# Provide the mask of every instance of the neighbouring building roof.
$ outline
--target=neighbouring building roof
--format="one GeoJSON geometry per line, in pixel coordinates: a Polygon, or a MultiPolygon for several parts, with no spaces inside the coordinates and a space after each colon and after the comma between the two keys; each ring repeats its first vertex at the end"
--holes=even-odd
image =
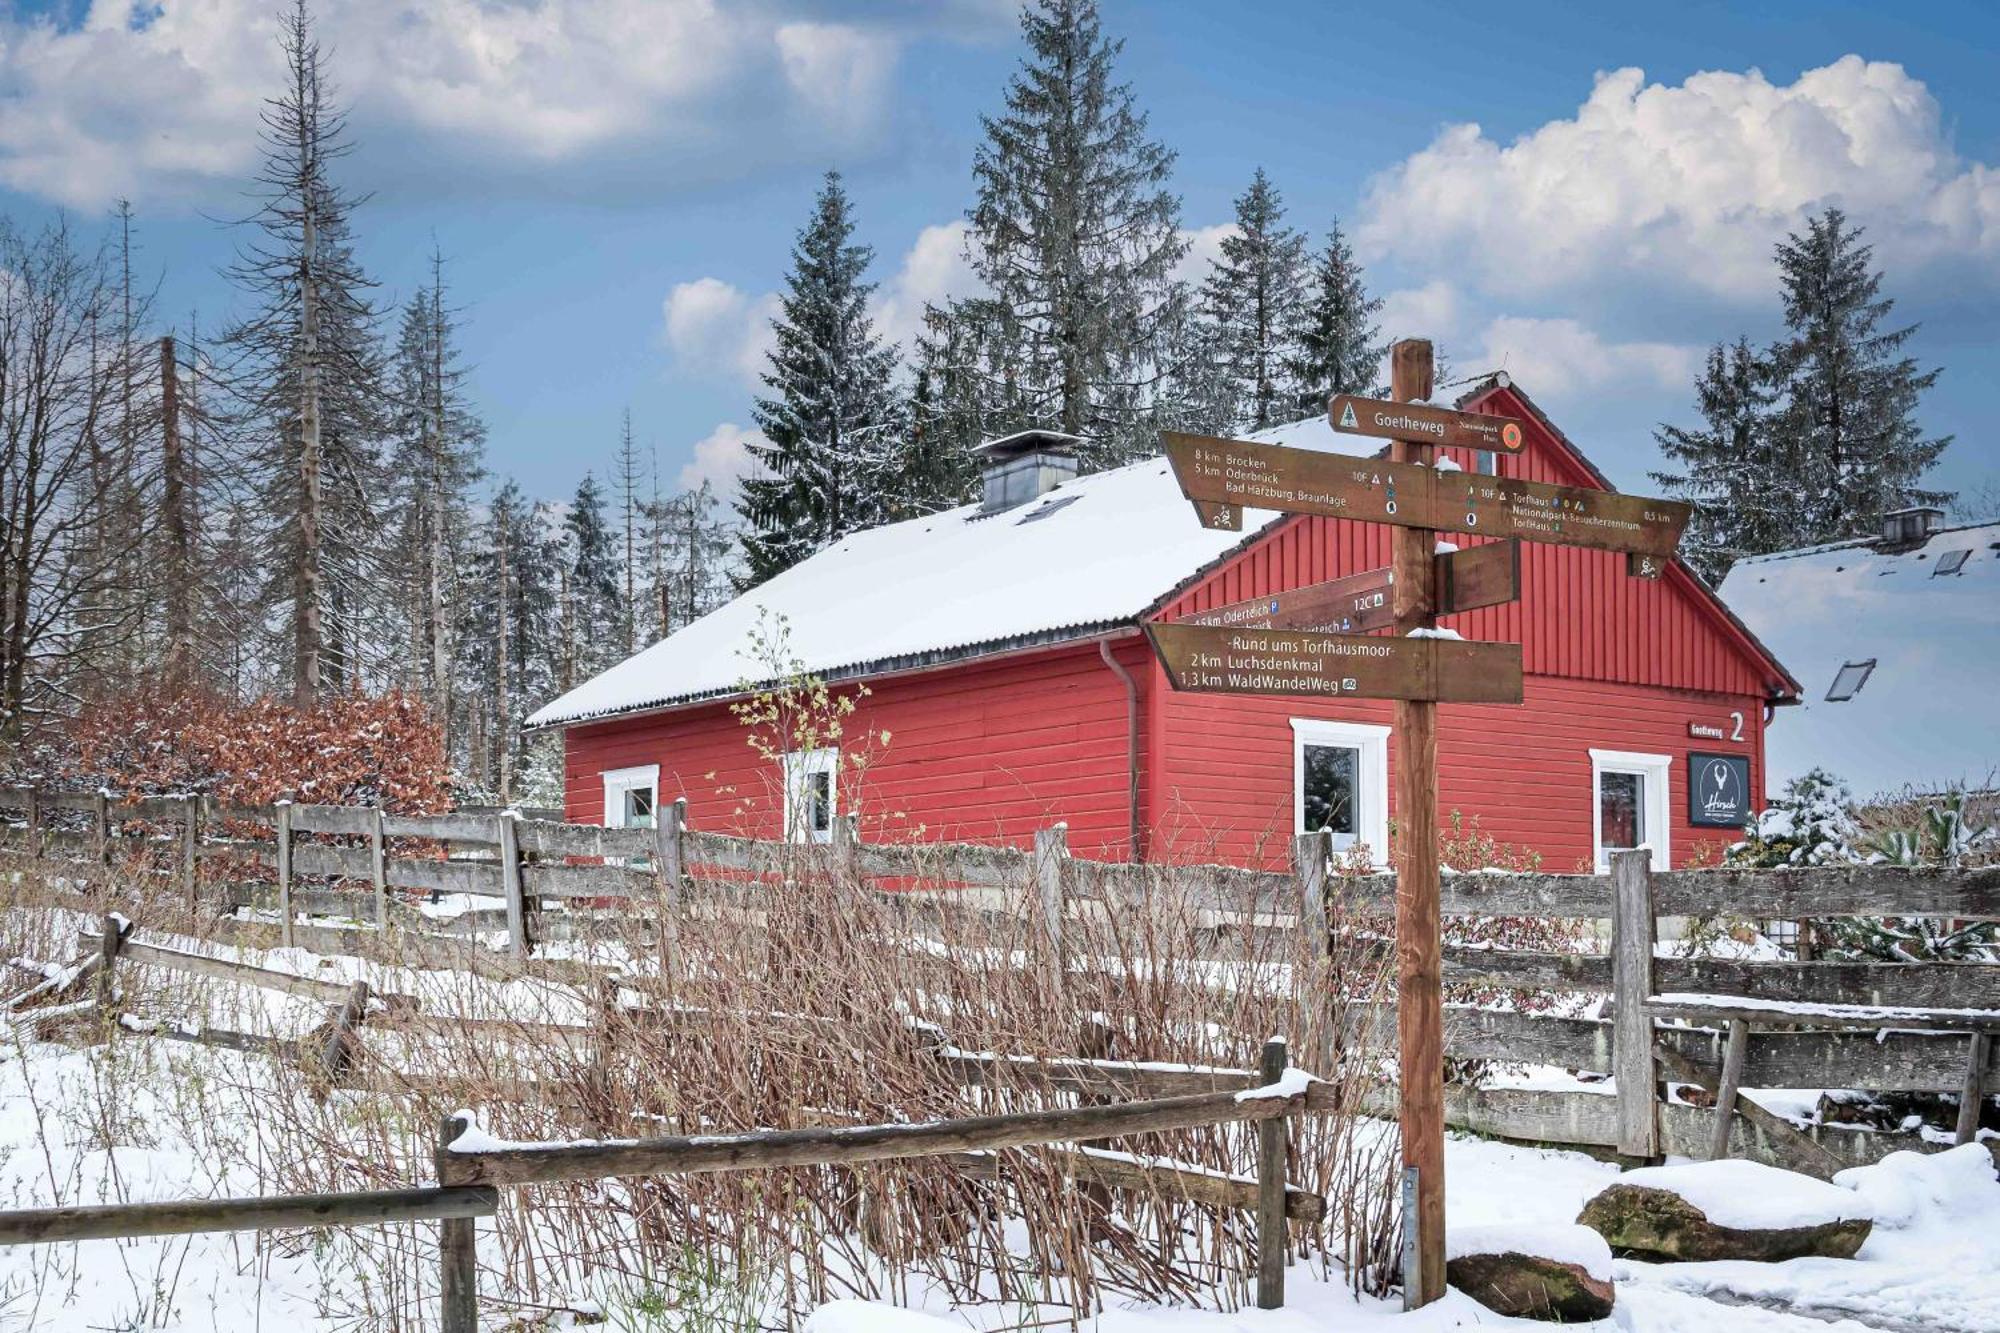
{"type": "Polygon", "coordinates": [[[1935,531],[1918,546],[1886,553],[1863,539],[1742,560],[1733,567],[1719,589],[1725,600],[1804,685],[1801,705],[1780,711],[1766,733],[1767,785],[1773,793],[1787,780],[1817,765],[1846,780],[1859,798],[1960,787],[1991,789],[2000,778],[2000,522],[1935,531]]]}

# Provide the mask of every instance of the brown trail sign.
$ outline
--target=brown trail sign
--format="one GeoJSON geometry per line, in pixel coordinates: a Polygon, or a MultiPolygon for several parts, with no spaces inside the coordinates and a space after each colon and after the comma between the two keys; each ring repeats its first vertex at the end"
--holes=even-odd
{"type": "MultiPolygon", "coordinates": [[[[1511,537],[1656,557],[1649,568],[1659,571],[1675,550],[1692,508],[1684,503],[1540,482],[1437,469],[1419,463],[1356,457],[1234,439],[1163,433],[1163,445],[1184,492],[1206,516],[1222,505],[1316,514],[1501,538],[1511,537]]],[[[1633,573],[1656,576],[1636,562],[1627,562],[1633,573]]],[[[1211,522],[1211,526],[1240,528],[1240,513],[1232,524],[1211,522]]]]}
{"type": "Polygon", "coordinates": [[[1341,394],[1329,399],[1329,420],[1336,431],[1386,439],[1405,438],[1436,446],[1518,453],[1525,447],[1525,437],[1519,421],[1497,416],[1463,412],[1421,404],[1392,402],[1341,394]]]}
{"type": "MultiPolygon", "coordinates": [[[[1385,567],[1256,598],[1245,599],[1183,616],[1176,623],[1205,627],[1294,630],[1355,634],[1388,627],[1393,621],[1393,568],[1385,567]]],[[[1439,615],[1447,615],[1512,601],[1519,597],[1519,546],[1511,541],[1440,553],[1435,558],[1439,615]]]]}
{"type": "Polygon", "coordinates": [[[1313,631],[1220,628],[1181,623],[1150,623],[1144,628],[1174,689],[1208,693],[1281,694],[1519,704],[1522,699],[1521,646],[1430,637],[1410,638],[1318,633],[1313,631]]]}
{"type": "Polygon", "coordinates": [[[1391,599],[1392,571],[1387,567],[1258,598],[1229,603],[1182,617],[1176,624],[1223,628],[1315,630],[1326,633],[1359,633],[1387,626],[1394,619],[1391,599]]]}

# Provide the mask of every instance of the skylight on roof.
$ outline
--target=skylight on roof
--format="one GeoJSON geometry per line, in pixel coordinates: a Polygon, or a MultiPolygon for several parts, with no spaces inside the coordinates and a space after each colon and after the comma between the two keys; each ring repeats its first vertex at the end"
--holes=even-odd
{"type": "Polygon", "coordinates": [[[1076,502],[1081,496],[1073,494],[1052,499],[1017,520],[1017,525],[1038,521],[1063,508],[1076,502]]]}
{"type": "Polygon", "coordinates": [[[1842,702],[1850,700],[1859,692],[1870,676],[1876,665],[1876,658],[1857,662],[1847,662],[1840,668],[1826,696],[1826,702],[1842,702]]]}
{"type": "Polygon", "coordinates": [[[1971,553],[1969,549],[1958,549],[1943,553],[1931,572],[1933,577],[1943,575],[1960,573],[1971,553]]]}

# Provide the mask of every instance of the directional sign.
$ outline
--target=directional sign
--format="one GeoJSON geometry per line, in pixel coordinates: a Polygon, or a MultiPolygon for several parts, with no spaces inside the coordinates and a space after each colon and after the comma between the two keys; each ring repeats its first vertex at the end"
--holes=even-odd
{"type": "Polygon", "coordinates": [[[1217,628],[1178,623],[1148,623],[1145,629],[1173,688],[1193,692],[1435,700],[1455,702],[1520,703],[1523,697],[1521,647],[1516,644],[1477,643],[1434,637],[1380,637],[1279,630],[1217,628]]]}
{"type": "Polygon", "coordinates": [[[1520,597],[1520,547],[1516,540],[1481,545],[1440,555],[1435,559],[1437,612],[1441,615],[1455,614],[1514,601],[1520,597]]]}
{"type": "Polygon", "coordinates": [[[1339,517],[1502,538],[1512,537],[1655,557],[1660,565],[1673,555],[1692,508],[1683,503],[1511,478],[1505,478],[1223,438],[1166,433],[1161,437],[1184,494],[1192,501],[1339,517]]]}
{"type": "Polygon", "coordinates": [[[1176,623],[1209,627],[1265,629],[1307,629],[1330,633],[1356,633],[1384,627],[1393,622],[1393,571],[1386,567],[1270,595],[1233,602],[1183,617],[1176,623]]]}
{"type": "Polygon", "coordinates": [[[1508,418],[1450,410],[1422,404],[1402,403],[1340,394],[1329,400],[1329,420],[1336,431],[1379,438],[1415,440],[1425,444],[1517,453],[1524,449],[1525,439],[1520,422],[1508,418]]]}

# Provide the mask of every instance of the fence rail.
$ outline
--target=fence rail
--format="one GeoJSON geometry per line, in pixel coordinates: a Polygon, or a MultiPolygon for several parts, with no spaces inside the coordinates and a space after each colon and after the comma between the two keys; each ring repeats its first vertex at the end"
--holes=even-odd
{"type": "MultiPolygon", "coordinates": [[[[325,805],[228,806],[203,798],[0,789],[0,807],[23,811],[17,849],[101,875],[125,843],[167,850],[193,902],[203,867],[232,863],[273,869],[281,942],[346,953],[365,946],[370,930],[311,922],[310,913],[337,913],[406,927],[395,943],[407,958],[501,977],[532,972],[593,986],[603,974],[581,963],[535,958],[538,935],[590,929],[607,914],[657,913],[670,970],[681,913],[756,910],[756,894],[799,874],[841,874],[878,892],[916,930],[940,912],[975,910],[1034,918],[1059,944],[1079,916],[1147,909],[1169,874],[1177,900],[1212,914],[1219,951],[1233,934],[1303,931],[1306,949],[1331,953],[1329,924],[1390,914],[1397,885],[1393,874],[1334,875],[1323,835],[1299,839],[1290,871],[1086,861],[1069,857],[1062,825],[1039,830],[1032,847],[862,843],[851,816],[837,822],[831,848],[689,829],[683,804],[662,805],[657,829],[618,829],[518,818],[511,811],[413,815],[325,805]],[[468,923],[506,932],[508,958],[499,958],[402,910],[402,893],[460,894],[494,905],[467,913],[468,923]]],[[[1746,1024],[1737,1059],[1742,1087],[1833,1086],[1958,1093],[1973,1104],[2000,1076],[1994,1043],[1980,1038],[2000,1014],[2000,966],[1978,963],[1816,962],[1656,956],[1660,917],[1783,919],[1884,915],[2000,921],[2000,867],[1934,870],[1879,866],[1654,872],[1644,854],[1619,854],[1611,875],[1476,873],[1446,876],[1441,905],[1446,917],[1535,917],[1610,921],[1610,951],[1589,955],[1456,947],[1445,953],[1445,982],[1523,991],[1609,995],[1605,1019],[1565,1018],[1455,1007],[1448,1011],[1447,1052],[1457,1058],[1543,1063],[1616,1075],[1617,1146],[1638,1157],[1660,1152],[1664,1122],[1679,1114],[1657,1095],[1662,1064],[1718,1086],[1729,1063],[1733,1022],[1746,1024]],[[1864,1006],[1879,1013],[1865,1014],[1834,1023],[1827,1006],[1864,1006]]],[[[298,980],[298,990],[326,998],[327,984],[298,980]]],[[[1577,1114],[1599,1116],[1607,1099],[1595,1096],[1577,1114]]]]}

